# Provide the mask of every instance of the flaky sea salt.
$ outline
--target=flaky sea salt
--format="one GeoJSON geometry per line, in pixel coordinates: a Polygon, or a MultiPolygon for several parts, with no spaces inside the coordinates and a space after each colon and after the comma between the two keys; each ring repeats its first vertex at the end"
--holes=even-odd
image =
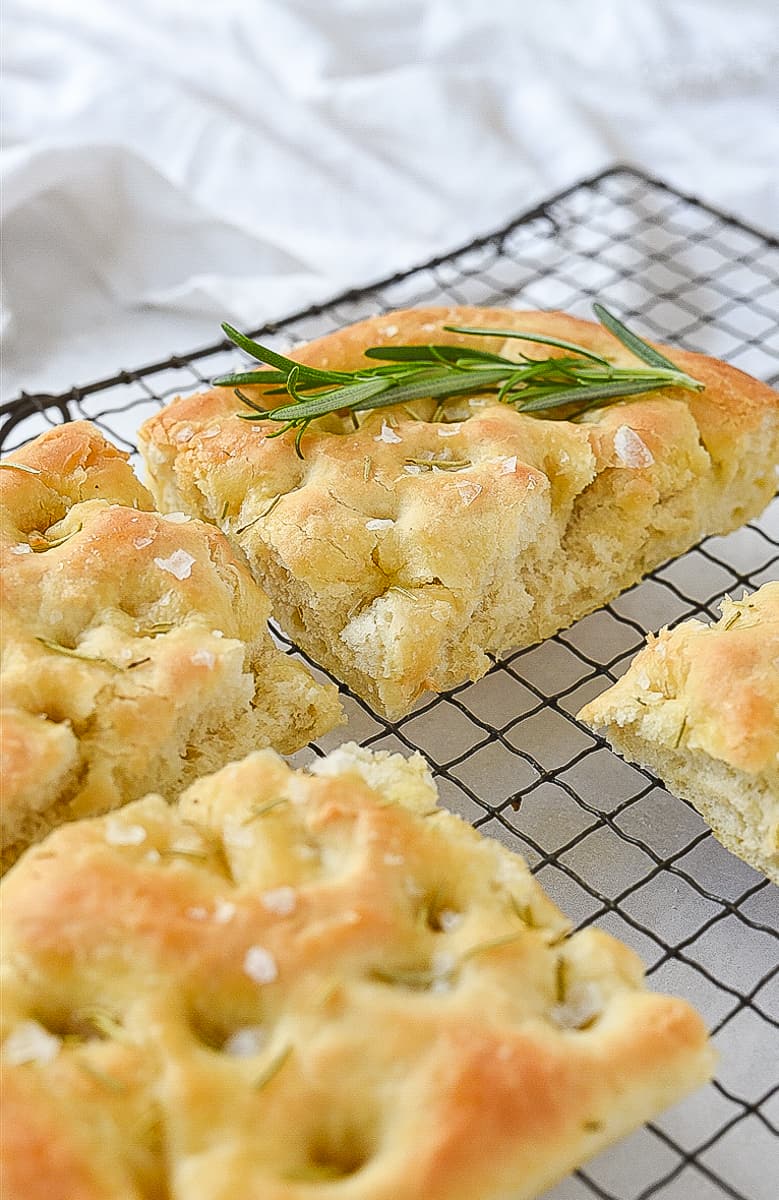
{"type": "Polygon", "coordinates": [[[442,909],[438,915],[438,922],[441,928],[445,932],[450,932],[459,927],[462,923],[464,918],[462,914],[454,910],[446,909],[442,909]]]}
{"type": "Polygon", "coordinates": [[[146,839],[147,831],[142,825],[136,824],[126,825],[116,818],[110,816],[106,819],[105,828],[105,841],[112,845],[139,845],[146,839]]]}
{"type": "Polygon", "coordinates": [[[254,845],[254,836],[251,829],[248,825],[244,825],[234,819],[227,818],[224,825],[223,834],[223,839],[226,845],[232,848],[247,848],[254,845]]]}
{"type": "Polygon", "coordinates": [[[518,460],[516,455],[504,459],[500,469],[500,474],[509,474],[516,473],[518,460]]]}
{"type": "Polygon", "coordinates": [[[394,324],[390,324],[382,328],[380,331],[383,336],[392,338],[396,336],[398,332],[398,326],[394,324]]]}
{"type": "Polygon", "coordinates": [[[397,444],[401,443],[402,439],[392,428],[387,422],[383,421],[382,426],[381,433],[373,438],[377,442],[382,442],[390,444],[397,444]]]}
{"type": "Polygon", "coordinates": [[[384,519],[375,518],[367,520],[366,524],[366,529],[370,531],[382,531],[387,530],[393,527],[394,521],[390,519],[384,519]]]}
{"type": "Polygon", "coordinates": [[[483,490],[481,485],[469,480],[457,481],[455,485],[462,500],[463,504],[467,506],[473,503],[483,490]]]}
{"type": "Polygon", "coordinates": [[[154,538],[150,536],[141,536],[133,540],[133,547],[137,550],[143,549],[152,544],[154,538]]]}
{"type": "Polygon", "coordinates": [[[631,468],[641,468],[651,466],[654,462],[654,458],[651,452],[641,438],[633,429],[626,425],[622,425],[617,430],[614,436],[614,447],[618,460],[625,466],[631,468]]]}
{"type": "Polygon", "coordinates": [[[217,924],[227,924],[232,920],[236,912],[236,906],[233,902],[219,899],[214,906],[213,919],[217,924]]]}
{"type": "Polygon", "coordinates": [[[218,426],[213,426],[201,432],[201,439],[210,439],[218,436],[221,431],[221,427],[217,425],[218,426]]]}
{"type": "Polygon", "coordinates": [[[161,515],[162,519],[170,523],[177,524],[181,524],[189,522],[191,518],[187,513],[177,511],[161,515]]]}
{"type": "Polygon", "coordinates": [[[436,426],[437,430],[437,435],[442,438],[447,438],[455,436],[461,432],[459,424],[452,426],[444,426],[439,424],[436,426]]]}
{"type": "Polygon", "coordinates": [[[173,436],[173,440],[178,444],[183,444],[189,441],[194,435],[194,431],[192,427],[185,425],[176,430],[173,436]]]}
{"type": "Polygon", "coordinates": [[[156,557],[153,563],[158,567],[182,581],[190,577],[195,558],[183,549],[177,549],[166,559],[156,557]]]}
{"type": "Polygon", "coordinates": [[[296,891],[290,886],[279,886],[279,887],[265,891],[260,898],[263,905],[268,911],[280,916],[287,916],[294,912],[297,902],[296,891]]]}
{"type": "Polygon", "coordinates": [[[3,1059],[13,1066],[32,1062],[44,1064],[53,1061],[61,1049],[61,1039],[50,1033],[35,1020],[20,1022],[11,1032],[3,1045],[3,1059]]]}
{"type": "Polygon", "coordinates": [[[18,543],[11,547],[10,552],[15,555],[23,555],[32,553],[32,547],[27,543],[18,543]]]}
{"type": "Polygon", "coordinates": [[[263,1026],[247,1026],[237,1030],[227,1039],[222,1047],[223,1052],[228,1055],[241,1058],[253,1056],[262,1050],[267,1040],[267,1034],[263,1026]]]}
{"type": "Polygon", "coordinates": [[[214,654],[210,651],[201,648],[192,653],[190,660],[192,664],[197,666],[202,665],[210,669],[214,667],[216,659],[214,654]]]}
{"type": "Polygon", "coordinates": [[[246,952],[243,963],[243,968],[246,975],[258,984],[266,984],[274,982],[278,976],[278,970],[275,958],[269,951],[260,946],[252,946],[246,952]]]}

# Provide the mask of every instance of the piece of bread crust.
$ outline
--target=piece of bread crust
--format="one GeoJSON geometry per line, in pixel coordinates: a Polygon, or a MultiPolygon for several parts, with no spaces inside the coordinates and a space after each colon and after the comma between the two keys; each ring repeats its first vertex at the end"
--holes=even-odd
{"type": "Polygon", "coordinates": [[[685,1002],[643,990],[641,963],[630,949],[593,927],[575,934],[518,857],[437,805],[435,789],[423,760],[362,750],[350,744],[314,766],[312,775],[294,771],[267,750],[195,783],[173,807],[151,796],[109,816],[63,827],[25,855],[3,881],[4,1037],[3,1200],[139,1197],[173,1194],[196,1200],[260,1197],[264,1200],[303,1200],[318,1181],[338,1200],[528,1200],[597,1151],[710,1077],[713,1057],[700,1017],[685,1002]]]}
{"type": "Polygon", "coordinates": [[[770,582],[739,601],[724,598],[719,621],[710,626],[693,619],[649,637],[647,646],[638,653],[627,671],[616,683],[582,709],[577,718],[605,735],[614,749],[627,759],[650,769],[677,795],[692,803],[712,828],[716,837],[730,850],[779,884],[779,582],[770,582]]]}
{"type": "Polygon", "coordinates": [[[171,797],[194,779],[253,749],[269,745],[284,752],[294,751],[338,722],[341,711],[334,686],[317,684],[306,669],[275,648],[266,627],[270,605],[240,556],[214,527],[184,516],[161,518],[121,452],[86,422],[56,428],[5,459],[0,471],[2,584],[2,800],[0,807],[3,869],[55,824],[115,807],[153,789],[171,797]]]}
{"type": "MultiPolygon", "coordinates": [[[[278,424],[250,424],[237,417],[242,407],[230,387],[178,399],[143,425],[140,437],[152,489],[162,509],[183,509],[217,524],[241,546],[285,629],[315,659],[390,719],[406,714],[426,689],[441,691],[484,674],[493,654],[539,641],[605,603],[663,561],[684,551],[706,534],[729,531],[763,509],[775,490],[774,467],[779,456],[779,398],[770,388],[719,361],[673,349],[671,358],[707,386],[701,394],[674,389],[595,410],[579,423],[536,419],[484,397],[447,402],[448,425],[435,420],[432,400],[362,415],[356,432],[349,418],[332,415],[311,426],[303,439],[303,462],[294,453],[293,433],[268,439],[278,424]],[[423,459],[460,461],[460,469],[427,471],[423,459]]],[[[301,362],[337,369],[358,369],[368,345],[439,342],[475,344],[472,338],[442,331],[450,323],[533,331],[573,340],[616,362],[636,366],[636,360],[601,327],[558,313],[525,313],[498,309],[441,308],[403,311],[367,320],[293,351],[301,362]]],[[[546,357],[548,347],[491,337],[480,344],[488,351],[546,357]]],[[[259,401],[263,389],[247,389],[259,401]]]]}

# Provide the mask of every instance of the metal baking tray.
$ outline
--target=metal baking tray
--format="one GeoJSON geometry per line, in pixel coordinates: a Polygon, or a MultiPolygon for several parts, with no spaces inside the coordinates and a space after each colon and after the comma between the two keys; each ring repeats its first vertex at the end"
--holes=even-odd
{"type": "MultiPolygon", "coordinates": [[[[373,747],[423,752],[433,766],[445,804],[525,857],[547,891],[581,927],[596,922],[638,950],[647,966],[650,986],[686,996],[704,1013],[720,1056],[716,1081],[596,1159],[548,1193],[548,1200],[775,1200],[779,1147],[779,894],[762,876],[720,847],[694,809],[669,794],[649,772],[625,764],[573,718],[577,709],[623,671],[648,632],[691,616],[716,616],[717,600],[779,577],[779,498],[762,517],[728,537],[709,538],[600,610],[539,646],[504,656],[483,679],[421,704],[409,717],[390,725],[344,690],[349,724],[295,757],[301,763],[349,738],[373,747]]],[[[469,303],[564,309],[588,317],[593,297],[601,300],[648,336],[721,357],[760,378],[775,382],[779,371],[779,244],[758,231],[632,169],[617,167],[569,188],[493,234],[413,269],[254,331],[284,349],[371,314],[409,305],[469,303]]],[[[115,442],[132,450],[138,424],[176,394],[194,390],[236,364],[236,352],[221,342],[53,395],[22,395],[0,409],[6,451],[67,418],[93,419],[115,442]]]]}

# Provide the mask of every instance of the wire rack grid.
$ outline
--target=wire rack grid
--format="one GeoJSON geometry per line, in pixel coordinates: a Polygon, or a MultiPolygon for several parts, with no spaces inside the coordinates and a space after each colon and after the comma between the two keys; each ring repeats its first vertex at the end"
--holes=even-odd
{"type": "MultiPolygon", "coordinates": [[[[694,809],[668,793],[651,773],[626,764],[574,719],[578,708],[622,673],[649,631],[691,616],[714,617],[719,599],[779,577],[779,504],[778,498],[761,517],[730,536],[708,538],[688,554],[665,565],[605,607],[542,644],[502,658],[483,679],[421,704],[397,724],[389,724],[342,688],[349,725],[294,758],[302,764],[348,738],[376,748],[419,750],[430,760],[446,805],[526,857],[543,886],[580,927],[596,922],[642,954],[652,986],[688,997],[707,1019],[720,1059],[716,1081],[574,1174],[549,1193],[546,1200],[774,1200],[779,1167],[779,946],[777,892],[761,875],[721,848],[694,809]]],[[[494,233],[461,250],[256,331],[283,349],[371,314],[411,305],[454,303],[560,308],[585,317],[595,296],[650,336],[715,355],[771,383],[779,372],[779,243],[633,169],[619,167],[576,185],[494,233]]],[[[139,423],[175,395],[194,390],[236,364],[236,352],[223,342],[53,396],[26,396],[3,406],[6,450],[66,418],[86,417],[131,450],[139,423]]],[[[278,630],[278,639],[290,653],[298,653],[278,630]]]]}

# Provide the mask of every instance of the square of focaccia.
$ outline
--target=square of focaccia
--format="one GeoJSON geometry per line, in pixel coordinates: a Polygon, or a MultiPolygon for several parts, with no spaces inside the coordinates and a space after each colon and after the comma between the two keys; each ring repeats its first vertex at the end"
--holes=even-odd
{"type": "Polygon", "coordinates": [[[182,514],[160,515],[121,452],[86,422],[79,422],[54,429],[5,459],[0,471],[2,583],[2,707],[0,741],[3,783],[0,816],[3,867],[57,823],[112,808],[153,790],[172,796],[190,781],[253,749],[268,746],[290,753],[339,722],[340,708],[334,686],[317,684],[307,670],[274,647],[266,625],[271,606],[241,557],[216,528],[182,514]]]}
{"type": "MultiPolygon", "coordinates": [[[[762,509],[773,494],[779,447],[779,399],[771,389],[720,361],[672,349],[672,360],[706,386],[700,394],[671,389],[594,410],[579,421],[538,419],[484,395],[448,401],[440,408],[431,400],[357,415],[358,430],[348,414],[320,419],[303,435],[303,460],[295,455],[293,431],[276,438],[279,426],[269,421],[251,424],[238,417],[247,411],[229,387],[178,399],[145,424],[140,435],[152,489],[162,509],[182,509],[217,524],[241,546],[286,631],[315,659],[383,714],[395,718],[407,713],[425,690],[442,691],[486,672],[492,655],[540,641],[610,600],[661,562],[687,549],[706,534],[729,532],[762,509]]],[[[455,308],[406,311],[368,320],[293,351],[293,357],[311,365],[349,371],[376,362],[363,357],[365,347],[411,343],[475,344],[473,338],[443,330],[449,324],[531,331],[573,341],[624,367],[637,362],[604,328],[560,314],[455,308]]],[[[548,348],[492,336],[478,345],[514,359],[520,352],[545,358],[548,348]]],[[[260,404],[264,388],[245,389],[260,404]]]]}
{"type": "Polygon", "coordinates": [[[438,806],[424,760],[361,750],[345,746],[304,775],[265,750],[193,784],[174,806],[150,796],[108,816],[64,826],[24,856],[2,883],[3,1049],[2,1200],[109,1200],[167,1196],[198,1200],[308,1200],[317,1185],[330,1200],[529,1200],[574,1167],[710,1077],[713,1056],[700,1017],[682,1000],[646,991],[638,956],[612,937],[591,927],[575,934],[519,857],[438,806]]]}
{"type": "Polygon", "coordinates": [[[779,582],[770,582],[741,600],[723,599],[720,619],[711,626],[694,619],[651,637],[622,678],[582,709],[578,718],[605,734],[613,748],[626,758],[649,768],[677,795],[692,803],[712,828],[716,837],[730,850],[779,884],[779,582]]]}

